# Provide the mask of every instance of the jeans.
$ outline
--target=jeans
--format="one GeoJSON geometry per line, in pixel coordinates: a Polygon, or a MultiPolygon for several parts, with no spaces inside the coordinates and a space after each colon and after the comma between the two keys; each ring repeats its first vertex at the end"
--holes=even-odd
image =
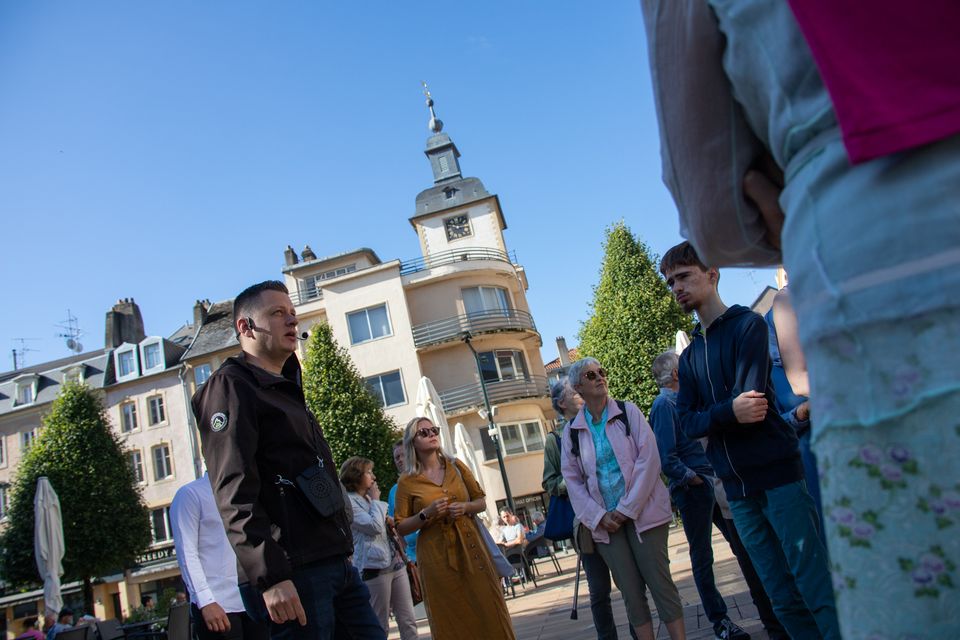
{"type": "Polygon", "coordinates": [[[825,524],[823,518],[823,512],[821,494],[819,484],[819,474],[816,457],[811,448],[811,429],[807,429],[803,434],[798,436],[798,443],[804,470],[806,488],[813,499],[817,511],[820,537],[826,549],[825,524]]]}
{"type": "Polygon", "coordinates": [[[816,509],[803,481],[797,481],[750,497],[729,501],[736,528],[780,620],[792,638],[799,640],[807,638],[840,639],[840,635],[832,586],[825,549],[819,537],[816,509]]]}
{"type": "MultiPolygon", "coordinates": [[[[591,612],[598,640],[619,640],[614,619],[610,597],[612,585],[609,569],[598,552],[592,553],[581,553],[580,558],[586,576],[590,598],[591,612]]],[[[635,632],[631,626],[630,631],[630,636],[636,640],[635,632]]]]}
{"type": "Polygon", "coordinates": [[[715,499],[712,483],[709,479],[698,485],[690,485],[676,489],[673,493],[673,500],[680,512],[684,531],[688,544],[693,576],[704,611],[708,619],[714,624],[727,617],[727,607],[716,586],[713,570],[712,531],[712,519],[715,506],[715,499]]]}
{"type": "MultiPolygon", "coordinates": [[[[338,556],[294,569],[292,578],[307,618],[307,625],[301,626],[296,620],[280,625],[270,622],[270,640],[386,640],[386,635],[370,603],[370,592],[361,579],[359,572],[346,557],[338,556]]],[[[259,620],[270,621],[262,597],[253,598],[241,591],[251,616],[259,620]]]]}

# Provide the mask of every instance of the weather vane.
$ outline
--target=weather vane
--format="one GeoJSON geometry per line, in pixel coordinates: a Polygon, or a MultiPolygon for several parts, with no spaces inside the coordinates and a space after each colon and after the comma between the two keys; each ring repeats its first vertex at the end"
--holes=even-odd
{"type": "Polygon", "coordinates": [[[434,102],[426,81],[421,81],[423,88],[423,92],[426,98],[426,105],[428,106],[430,113],[430,119],[428,123],[428,128],[435,134],[439,134],[443,127],[442,121],[437,117],[433,107],[434,102]]]}

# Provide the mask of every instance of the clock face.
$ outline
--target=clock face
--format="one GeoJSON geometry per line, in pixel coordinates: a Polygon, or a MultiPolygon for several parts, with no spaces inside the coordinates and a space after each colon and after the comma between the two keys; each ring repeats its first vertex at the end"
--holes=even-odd
{"type": "Polygon", "coordinates": [[[448,240],[454,240],[464,238],[472,235],[472,231],[470,225],[468,215],[459,215],[446,219],[444,222],[448,240]]]}

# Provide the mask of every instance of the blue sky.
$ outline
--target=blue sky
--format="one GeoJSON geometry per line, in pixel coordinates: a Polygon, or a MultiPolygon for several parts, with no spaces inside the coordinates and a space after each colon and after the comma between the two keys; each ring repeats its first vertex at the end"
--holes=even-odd
{"type": "MultiPolygon", "coordinates": [[[[461,152],[464,175],[479,177],[500,198],[508,226],[505,237],[529,275],[528,299],[544,339],[544,360],[555,357],[554,336],[564,335],[573,346],[598,277],[604,228],[621,218],[659,254],[680,240],[675,208],[660,178],[659,143],[652,101],[639,3],[519,2],[448,3],[378,2],[38,2],[9,0],[0,4],[0,212],[5,230],[0,270],[7,292],[0,327],[1,370],[11,370],[14,338],[29,338],[28,365],[68,355],[56,326],[71,312],[79,318],[86,349],[102,348],[104,314],[119,297],[134,297],[142,309],[148,334],[167,335],[189,320],[195,299],[226,300],[252,281],[279,277],[286,244],[328,255],[367,245],[385,259],[418,257],[418,242],[409,222],[416,194],[433,183],[423,149],[429,133],[420,80],[429,81],[438,113],[461,152]]],[[[774,278],[770,270],[726,270],[720,292],[729,302],[749,303],[774,278]]]]}

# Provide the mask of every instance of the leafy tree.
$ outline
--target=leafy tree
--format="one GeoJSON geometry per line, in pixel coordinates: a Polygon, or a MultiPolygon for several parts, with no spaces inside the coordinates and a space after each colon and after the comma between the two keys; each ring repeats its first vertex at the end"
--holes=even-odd
{"type": "Polygon", "coordinates": [[[379,485],[385,494],[396,481],[397,475],[392,456],[392,442],[399,437],[399,430],[391,418],[385,415],[377,399],[371,394],[346,350],[337,343],[328,324],[320,323],[312,328],[303,369],[303,387],[308,407],[318,418],[325,436],[331,447],[336,464],[340,465],[350,456],[360,456],[373,460],[379,485]]]}
{"type": "Polygon", "coordinates": [[[34,556],[34,502],[37,478],[47,476],[58,495],[62,511],[65,552],[63,560],[64,581],[83,580],[85,605],[92,612],[92,578],[108,575],[132,564],[137,554],[147,548],[151,539],[149,517],[133,472],[118,437],[111,431],[100,396],[88,387],[74,382],[67,382],[42,422],[43,428],[39,437],[19,464],[13,483],[8,524],[0,539],[4,579],[15,585],[26,586],[40,582],[34,556]]]}
{"type": "Polygon", "coordinates": [[[674,345],[676,332],[692,330],[692,318],[682,311],[658,271],[659,260],[642,241],[635,237],[622,221],[606,229],[605,252],[599,283],[594,287],[591,317],[580,326],[578,351],[581,357],[590,356],[600,361],[609,373],[608,385],[611,396],[634,402],[646,415],[659,391],[651,371],[652,361],[661,353],[674,345]]]}

